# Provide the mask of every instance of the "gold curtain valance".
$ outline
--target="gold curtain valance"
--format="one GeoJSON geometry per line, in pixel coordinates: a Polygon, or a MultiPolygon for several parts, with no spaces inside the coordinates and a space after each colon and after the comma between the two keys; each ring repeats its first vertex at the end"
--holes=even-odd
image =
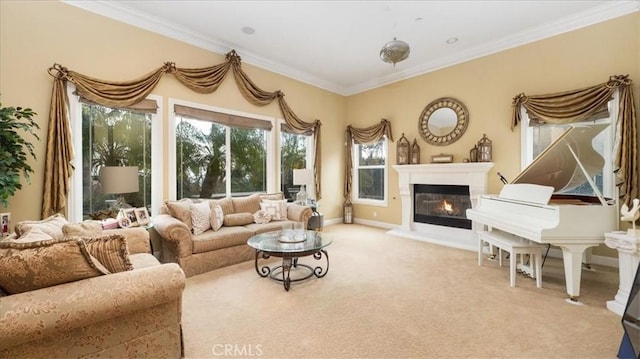
{"type": "Polygon", "coordinates": [[[382,119],[379,124],[364,128],[356,128],[350,125],[347,126],[346,135],[345,164],[344,193],[345,200],[350,201],[351,197],[352,185],[353,164],[352,157],[353,144],[364,144],[373,143],[379,141],[384,137],[393,142],[391,127],[391,123],[387,119],[382,119]]]}
{"type": "Polygon", "coordinates": [[[233,49],[225,55],[225,62],[214,66],[199,69],[177,68],[173,62],[167,62],[159,68],[137,79],[128,81],[109,81],[93,78],[70,70],[56,63],[47,71],[54,79],[49,118],[45,164],[46,172],[43,197],[42,218],[58,213],[67,214],[68,204],[69,180],[73,169],[71,163],[73,152],[69,122],[66,82],[74,83],[78,95],[88,101],[105,106],[119,108],[130,108],[144,100],[153,90],[164,74],[170,73],[181,83],[193,91],[206,94],[215,92],[232,68],[237,86],[247,101],[258,106],[264,106],[276,99],[286,123],[294,133],[303,134],[313,131],[315,157],[314,169],[316,186],[315,193],[317,199],[321,199],[321,174],[320,121],[306,122],[297,117],[284,100],[284,95],[281,91],[269,92],[260,89],[246,74],[241,67],[241,59],[233,49]]]}
{"type": "Polygon", "coordinates": [[[610,77],[608,81],[594,86],[552,94],[545,95],[527,96],[523,93],[517,95],[513,100],[513,108],[511,125],[512,131],[521,121],[521,108],[525,108],[529,116],[538,122],[560,124],[564,124],[588,120],[598,116],[612,98],[615,91],[619,90],[619,112],[616,124],[615,172],[620,180],[618,185],[620,197],[623,203],[628,203],[634,198],[638,198],[639,175],[638,162],[638,147],[637,116],[633,97],[632,82],[627,75],[616,75],[610,77]]]}

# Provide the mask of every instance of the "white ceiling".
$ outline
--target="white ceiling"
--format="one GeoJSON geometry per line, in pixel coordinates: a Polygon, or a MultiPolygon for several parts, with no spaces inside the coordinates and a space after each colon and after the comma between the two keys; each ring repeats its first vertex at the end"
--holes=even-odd
{"type": "Polygon", "coordinates": [[[640,0],[608,1],[549,0],[543,1],[483,1],[270,1],[140,1],[128,0],[63,2],[221,54],[235,49],[245,62],[342,95],[349,95],[558,34],[640,10],[640,0]],[[395,38],[408,42],[412,49],[408,59],[394,66],[380,60],[379,52],[383,44],[395,38]],[[251,36],[242,31],[244,26],[256,30],[251,36]],[[459,40],[453,44],[446,44],[451,37],[459,40]]]}

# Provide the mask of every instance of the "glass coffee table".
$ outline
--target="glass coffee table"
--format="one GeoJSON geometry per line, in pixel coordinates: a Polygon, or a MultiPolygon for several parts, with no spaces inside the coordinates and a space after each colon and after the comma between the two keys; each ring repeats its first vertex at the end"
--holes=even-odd
{"type": "Polygon", "coordinates": [[[283,230],[263,233],[253,236],[248,240],[247,244],[256,250],[255,265],[256,272],[262,277],[269,277],[275,280],[283,282],[284,288],[287,292],[290,288],[291,282],[302,281],[314,276],[318,278],[324,277],[327,273],[329,268],[329,260],[327,252],[325,248],[332,243],[330,235],[314,231],[305,231],[283,230]],[[324,268],[320,265],[313,267],[307,264],[299,263],[298,258],[312,255],[314,259],[319,261],[325,259],[326,265],[324,268]],[[282,264],[272,267],[264,265],[261,268],[258,263],[260,258],[267,259],[271,257],[282,257],[282,264]],[[309,272],[292,279],[291,276],[291,268],[303,270],[309,272]]]}

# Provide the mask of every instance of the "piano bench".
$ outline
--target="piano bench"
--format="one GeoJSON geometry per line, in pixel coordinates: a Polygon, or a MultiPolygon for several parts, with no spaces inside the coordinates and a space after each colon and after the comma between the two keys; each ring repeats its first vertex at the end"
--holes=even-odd
{"type": "MultiPolygon", "coordinates": [[[[517,264],[516,260],[518,255],[529,255],[531,260],[532,272],[532,277],[536,277],[536,287],[542,288],[542,252],[545,247],[541,245],[508,233],[493,230],[495,231],[478,231],[479,244],[478,249],[478,266],[482,265],[483,250],[484,242],[510,253],[510,286],[514,288],[515,284],[516,270],[517,264]]],[[[502,265],[502,255],[500,251],[500,265],[502,265]]]]}

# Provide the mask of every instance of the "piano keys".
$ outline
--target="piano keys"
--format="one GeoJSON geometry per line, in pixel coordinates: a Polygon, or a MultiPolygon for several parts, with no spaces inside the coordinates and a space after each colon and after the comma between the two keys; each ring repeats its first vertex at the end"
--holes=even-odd
{"type": "Polygon", "coordinates": [[[573,302],[578,302],[580,286],[583,253],[589,248],[604,243],[604,233],[615,230],[618,225],[617,207],[614,201],[603,198],[592,179],[602,168],[604,161],[591,145],[593,138],[608,125],[571,126],[532,162],[511,184],[506,184],[498,195],[485,195],[480,197],[476,207],[467,210],[467,217],[473,221],[475,230],[481,230],[485,227],[498,229],[538,243],[558,246],[562,249],[566,288],[569,298],[573,302]],[[566,195],[557,193],[575,188],[585,182],[589,183],[597,196],[566,195]]]}

